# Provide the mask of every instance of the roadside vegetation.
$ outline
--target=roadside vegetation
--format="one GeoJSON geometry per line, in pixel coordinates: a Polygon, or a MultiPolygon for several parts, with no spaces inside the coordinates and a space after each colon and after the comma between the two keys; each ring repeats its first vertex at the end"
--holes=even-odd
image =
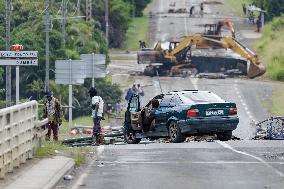
{"type": "Polygon", "coordinates": [[[149,12],[147,8],[143,11],[143,16],[133,18],[127,31],[126,36],[126,40],[125,44],[123,48],[126,50],[137,50],[139,49],[139,45],[138,41],[141,40],[141,41],[145,41],[148,46],[150,45],[150,41],[148,33],[149,33],[149,15],[148,17],[149,12]]]}
{"type": "Polygon", "coordinates": [[[284,81],[284,35],[283,37],[284,29],[284,15],[283,15],[279,17],[276,17],[263,28],[262,33],[262,38],[257,42],[256,46],[262,60],[265,64],[267,67],[267,74],[269,78],[273,80],[284,81]]]}
{"type": "MultiPolygon", "coordinates": [[[[126,37],[126,34],[132,20],[141,18],[136,18],[143,16],[142,12],[151,0],[109,0],[109,45],[106,44],[105,35],[105,20],[104,1],[98,1],[92,4],[92,18],[89,22],[82,18],[68,19],[77,15],[77,10],[76,1],[67,1],[66,42],[64,46],[63,41],[63,36],[61,30],[61,0],[51,0],[50,15],[51,22],[50,33],[50,87],[56,97],[60,99],[62,105],[68,105],[68,87],[63,85],[57,85],[54,80],[55,76],[54,72],[55,66],[55,60],[62,59],[80,59],[80,54],[93,53],[101,53],[106,54],[108,63],[110,62],[108,48],[123,48],[126,37]]],[[[11,20],[11,44],[20,44],[24,46],[24,50],[37,50],[39,53],[39,66],[35,67],[31,66],[27,67],[21,67],[20,82],[21,89],[20,94],[21,99],[29,99],[37,100],[42,102],[44,96],[45,62],[45,43],[44,20],[45,10],[44,1],[36,0],[25,1],[23,0],[13,1],[13,8],[11,20]]],[[[90,99],[88,95],[88,90],[91,85],[91,80],[87,78],[83,86],[73,86],[74,107],[73,112],[74,118],[87,115],[90,115],[90,99]]],[[[112,83],[111,78],[95,79],[96,86],[107,104],[114,104],[120,102],[122,93],[119,85],[112,83]]],[[[4,68],[0,67],[0,108],[5,107],[5,77],[4,68]]],[[[5,50],[5,19],[5,14],[1,14],[0,17],[0,50],[5,50]]],[[[80,15],[85,15],[86,6],[85,1],[81,1],[80,8],[80,15]]],[[[0,1],[0,12],[5,13],[5,1],[0,1]]],[[[12,87],[15,83],[14,75],[12,78],[12,87]]],[[[12,73],[15,72],[13,67],[12,73]]],[[[12,99],[16,99],[13,95],[12,99]]],[[[67,110],[65,114],[67,118],[67,110]]]]}
{"type": "Polygon", "coordinates": [[[86,158],[88,154],[89,155],[91,150],[89,148],[85,147],[78,147],[70,148],[72,147],[67,147],[58,142],[46,141],[45,141],[40,148],[37,149],[35,153],[35,157],[40,158],[53,157],[51,156],[58,155],[63,155],[71,158],[74,159],[75,163],[75,166],[78,167],[86,162],[86,158]]]}

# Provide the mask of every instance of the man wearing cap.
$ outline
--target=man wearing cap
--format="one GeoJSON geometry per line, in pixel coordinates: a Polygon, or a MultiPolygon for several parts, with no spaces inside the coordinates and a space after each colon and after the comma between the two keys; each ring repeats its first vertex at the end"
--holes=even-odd
{"type": "Polygon", "coordinates": [[[103,117],[103,114],[104,102],[100,95],[99,97],[97,94],[97,90],[93,87],[91,87],[89,91],[89,94],[91,98],[92,106],[92,111],[93,125],[94,123],[93,130],[93,136],[95,139],[95,145],[98,145],[103,142],[100,140],[101,130],[100,122],[103,117]]]}
{"type": "Polygon", "coordinates": [[[53,132],[53,137],[54,141],[58,141],[58,129],[61,124],[62,124],[61,113],[61,106],[59,102],[53,95],[51,91],[50,91],[46,93],[46,100],[44,104],[44,117],[47,118],[48,118],[48,122],[46,125],[47,129],[48,127],[48,132],[46,136],[46,140],[50,140],[51,132],[53,132]]]}

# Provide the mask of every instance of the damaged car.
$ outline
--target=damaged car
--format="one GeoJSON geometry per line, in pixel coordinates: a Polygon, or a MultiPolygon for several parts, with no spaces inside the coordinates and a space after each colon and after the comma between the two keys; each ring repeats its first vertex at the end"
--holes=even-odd
{"type": "Polygon", "coordinates": [[[172,142],[177,143],[184,142],[187,136],[206,135],[215,135],[216,133],[218,139],[224,141],[230,140],[232,136],[232,131],[236,129],[239,122],[239,119],[237,115],[237,108],[235,103],[227,102],[217,95],[209,91],[187,90],[182,91],[175,91],[164,94],[159,94],[149,101],[145,107],[141,108],[140,105],[140,100],[138,95],[133,95],[129,101],[126,113],[125,112],[124,133],[125,142],[129,144],[138,144],[142,138],[154,139],[163,138],[169,138],[172,142]]]}

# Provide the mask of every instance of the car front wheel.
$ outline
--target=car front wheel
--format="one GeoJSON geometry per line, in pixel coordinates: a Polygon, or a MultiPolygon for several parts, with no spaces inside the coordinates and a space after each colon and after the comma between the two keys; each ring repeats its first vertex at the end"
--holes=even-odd
{"type": "Polygon", "coordinates": [[[136,138],[136,136],[134,132],[125,131],[124,135],[124,139],[127,144],[138,144],[141,140],[141,138],[136,138]]]}
{"type": "Polygon", "coordinates": [[[186,138],[185,137],[181,132],[181,130],[179,126],[178,126],[176,122],[171,122],[169,126],[169,135],[171,142],[176,143],[184,142],[186,138]]]}
{"type": "Polygon", "coordinates": [[[221,141],[227,141],[231,139],[232,137],[232,131],[224,131],[226,132],[219,133],[217,134],[217,138],[221,141]]]}

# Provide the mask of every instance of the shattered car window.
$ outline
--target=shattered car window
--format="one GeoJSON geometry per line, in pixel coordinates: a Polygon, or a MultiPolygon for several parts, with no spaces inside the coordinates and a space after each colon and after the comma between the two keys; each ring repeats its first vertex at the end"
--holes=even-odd
{"type": "Polygon", "coordinates": [[[218,96],[213,93],[204,91],[205,92],[193,92],[183,93],[180,95],[182,99],[182,101],[186,104],[191,104],[193,102],[226,102],[218,96]]]}

